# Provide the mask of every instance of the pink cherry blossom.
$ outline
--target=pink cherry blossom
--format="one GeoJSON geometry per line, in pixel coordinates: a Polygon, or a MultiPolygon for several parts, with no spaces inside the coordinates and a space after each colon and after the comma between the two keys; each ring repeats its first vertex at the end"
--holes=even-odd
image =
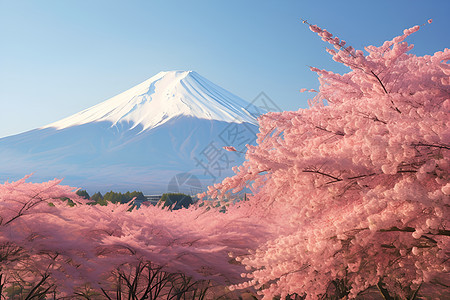
{"type": "Polygon", "coordinates": [[[230,146],[225,146],[222,148],[226,150],[227,151],[234,152],[238,151],[234,148],[236,147],[230,146]]]}
{"type": "Polygon", "coordinates": [[[212,196],[223,197],[227,191],[238,191],[245,187],[252,191],[249,200],[267,221],[268,226],[277,227],[279,235],[260,245],[256,251],[239,259],[249,272],[242,277],[252,279],[232,287],[238,289],[253,285],[265,299],[295,294],[310,299],[322,298],[332,287],[341,287],[335,296],[353,298],[372,287],[382,292],[384,297],[408,298],[416,292],[425,297],[440,297],[449,293],[448,282],[450,243],[450,187],[449,74],[450,49],[421,57],[408,53],[413,48],[404,40],[421,27],[415,26],[406,30],[400,35],[378,47],[366,46],[367,54],[348,46],[329,32],[315,25],[310,25],[310,29],[337,49],[328,51],[335,60],[351,68],[347,74],[340,74],[311,67],[318,74],[321,85],[318,95],[310,102],[311,107],[293,112],[269,113],[259,118],[260,129],[257,146],[249,146],[244,164],[235,169],[236,175],[216,185],[208,192],[212,196]]]}
{"type": "MultiPolygon", "coordinates": [[[[60,185],[60,179],[39,184],[26,182],[27,177],[21,180],[0,185],[0,295],[5,297],[4,291],[25,282],[32,287],[37,287],[30,295],[25,291],[25,296],[38,297],[38,291],[46,290],[61,297],[68,297],[81,292],[88,285],[91,293],[116,295],[115,288],[123,278],[139,279],[142,286],[153,284],[145,274],[130,276],[142,272],[153,272],[157,278],[167,278],[165,284],[187,277],[194,281],[210,281],[209,286],[234,284],[245,281],[239,275],[245,271],[242,265],[230,263],[230,255],[244,255],[258,246],[258,241],[267,234],[259,224],[259,217],[250,213],[244,205],[228,207],[228,213],[223,213],[218,210],[200,206],[174,211],[166,210],[153,206],[146,206],[130,211],[129,205],[111,204],[106,206],[88,205],[87,201],[77,196],[74,188],[60,185]],[[70,198],[77,204],[71,208],[61,197],[70,198]]],[[[145,288],[140,287],[140,297],[145,297],[145,288]]],[[[123,296],[131,297],[136,294],[124,294],[123,296]]],[[[165,292],[170,293],[170,284],[165,292]]]]}

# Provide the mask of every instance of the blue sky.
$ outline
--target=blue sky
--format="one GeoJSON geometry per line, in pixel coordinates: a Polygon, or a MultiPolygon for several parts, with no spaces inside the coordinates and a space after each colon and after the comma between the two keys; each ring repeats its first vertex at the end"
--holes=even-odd
{"type": "Polygon", "coordinates": [[[302,18],[327,29],[359,49],[366,45],[379,45],[384,41],[402,33],[403,29],[426,22],[431,17],[434,22],[406,40],[416,45],[412,52],[418,55],[431,54],[450,45],[450,0],[314,1],[249,1],[241,0],[213,1],[209,0],[199,1],[117,1],[111,0],[67,1],[8,1],[0,0],[0,137],[33,129],[55,121],[105,100],[135,85],[164,70],[193,70],[250,102],[263,90],[282,110],[295,110],[306,107],[307,94],[298,93],[301,88],[318,88],[317,76],[308,70],[308,65],[340,72],[347,70],[334,62],[324,50],[326,45],[299,20],[302,18]]]}

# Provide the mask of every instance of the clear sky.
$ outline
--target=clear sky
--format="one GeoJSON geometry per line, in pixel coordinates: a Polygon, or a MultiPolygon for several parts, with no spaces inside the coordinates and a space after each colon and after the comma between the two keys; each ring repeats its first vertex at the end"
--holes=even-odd
{"type": "Polygon", "coordinates": [[[263,90],[282,110],[294,110],[307,107],[306,100],[309,95],[299,93],[300,88],[318,88],[317,75],[308,70],[309,65],[341,72],[346,69],[333,62],[324,50],[326,45],[300,21],[300,17],[327,29],[358,49],[366,45],[379,45],[384,41],[402,33],[403,29],[425,23],[430,17],[434,21],[406,40],[416,45],[412,52],[418,55],[431,54],[450,46],[450,0],[306,1],[282,0],[272,1],[228,0],[220,1],[170,0],[150,1],[78,0],[0,1],[0,137],[33,129],[58,120],[103,101],[165,70],[193,70],[250,102],[263,90]]]}

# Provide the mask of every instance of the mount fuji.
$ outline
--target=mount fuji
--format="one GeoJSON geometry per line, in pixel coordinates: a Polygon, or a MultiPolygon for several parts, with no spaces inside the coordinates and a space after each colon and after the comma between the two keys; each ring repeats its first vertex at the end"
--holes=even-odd
{"type": "Polygon", "coordinates": [[[117,191],[140,190],[146,193],[181,192],[196,193],[232,174],[231,168],[242,163],[246,144],[255,143],[258,128],[256,119],[262,112],[260,108],[249,103],[211,82],[193,71],[170,71],[160,73],[124,92],[103,102],[66,118],[34,130],[0,139],[0,180],[15,180],[33,172],[33,181],[40,181],[64,177],[63,184],[79,187],[92,192],[113,190],[117,191]],[[223,146],[233,146],[239,151],[226,153],[223,146]]]}

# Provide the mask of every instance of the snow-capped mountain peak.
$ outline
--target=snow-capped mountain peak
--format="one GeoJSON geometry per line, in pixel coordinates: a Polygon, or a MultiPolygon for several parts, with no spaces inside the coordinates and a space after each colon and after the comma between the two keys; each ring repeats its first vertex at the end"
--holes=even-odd
{"type": "MultiPolygon", "coordinates": [[[[19,179],[25,175],[34,172],[33,180],[44,181],[54,178],[64,178],[64,184],[102,192],[114,189],[119,191],[138,190],[148,193],[176,192],[171,185],[172,180],[181,174],[197,177],[202,186],[194,186],[196,192],[233,174],[232,167],[241,164],[245,158],[244,153],[247,145],[255,143],[258,130],[255,117],[261,113],[260,109],[225,90],[192,71],[162,72],[126,91],[99,104],[66,118],[41,128],[0,139],[0,180],[19,179]],[[230,145],[239,151],[227,152],[222,148],[230,145]]],[[[182,183],[177,182],[180,192],[182,183]]]]}
{"type": "Polygon", "coordinates": [[[147,80],[124,92],[105,101],[66,118],[48,125],[42,128],[51,128],[62,129],[74,126],[95,122],[109,121],[113,126],[120,122],[129,122],[133,128],[141,124],[143,131],[158,127],[173,118],[180,116],[187,116],[204,119],[228,122],[257,124],[256,119],[249,111],[256,111],[248,108],[252,105],[213,83],[193,71],[169,71],[161,72],[147,80]]]}

